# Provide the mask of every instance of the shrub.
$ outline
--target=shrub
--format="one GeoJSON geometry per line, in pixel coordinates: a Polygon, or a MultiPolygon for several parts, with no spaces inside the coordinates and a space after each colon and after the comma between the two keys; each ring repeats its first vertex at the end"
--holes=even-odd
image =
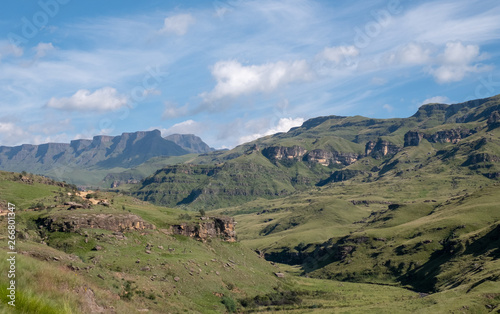
{"type": "Polygon", "coordinates": [[[136,287],[133,287],[132,285],[133,281],[131,281],[127,280],[125,283],[124,290],[122,294],[120,294],[120,297],[123,299],[127,300],[131,300],[133,297],[135,290],[136,292],[136,287]]]}
{"type": "Polygon", "coordinates": [[[236,304],[234,300],[231,297],[225,296],[222,299],[222,303],[224,304],[226,308],[229,313],[235,313],[236,311],[236,304]]]}
{"type": "Polygon", "coordinates": [[[192,217],[188,214],[186,213],[182,213],[184,214],[180,214],[179,217],[180,220],[191,220],[192,217]]]}

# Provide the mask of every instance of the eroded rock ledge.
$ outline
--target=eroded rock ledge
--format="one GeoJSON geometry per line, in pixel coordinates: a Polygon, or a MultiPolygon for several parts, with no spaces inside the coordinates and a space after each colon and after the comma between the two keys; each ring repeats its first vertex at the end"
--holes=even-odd
{"type": "Polygon", "coordinates": [[[167,232],[170,234],[184,235],[204,241],[210,238],[220,238],[225,241],[230,242],[235,242],[236,240],[235,223],[234,218],[230,217],[203,217],[201,221],[197,223],[183,223],[178,225],[174,225],[169,228],[167,232]]]}
{"type": "Polygon", "coordinates": [[[41,218],[37,221],[39,225],[43,225],[50,231],[70,232],[85,228],[102,229],[113,231],[129,231],[149,229],[156,229],[155,226],[145,221],[141,218],[133,214],[73,214],[59,217],[55,216],[45,217],[47,218],[41,218]]]}

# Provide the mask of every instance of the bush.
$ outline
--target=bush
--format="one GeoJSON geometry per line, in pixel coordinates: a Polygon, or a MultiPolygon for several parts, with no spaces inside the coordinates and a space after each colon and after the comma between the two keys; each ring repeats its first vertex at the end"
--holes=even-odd
{"type": "Polygon", "coordinates": [[[29,209],[37,209],[42,210],[46,208],[45,204],[42,202],[39,202],[35,203],[31,205],[30,205],[29,209]]]}
{"type": "Polygon", "coordinates": [[[240,300],[240,304],[245,307],[249,307],[270,306],[296,305],[298,305],[303,301],[299,296],[300,293],[296,291],[281,291],[279,292],[271,293],[264,295],[258,295],[253,298],[249,298],[240,300]]]}
{"type": "Polygon", "coordinates": [[[235,313],[236,311],[236,304],[234,300],[231,297],[225,296],[222,299],[222,303],[224,304],[226,308],[229,313],[235,313]]]}
{"type": "Polygon", "coordinates": [[[127,280],[125,283],[124,290],[122,294],[120,294],[121,299],[130,300],[133,298],[134,294],[136,291],[137,287],[132,286],[132,284],[135,282],[127,280]]]}
{"type": "Polygon", "coordinates": [[[180,220],[191,220],[192,217],[188,214],[186,213],[182,213],[184,214],[180,214],[179,217],[180,220]]]}

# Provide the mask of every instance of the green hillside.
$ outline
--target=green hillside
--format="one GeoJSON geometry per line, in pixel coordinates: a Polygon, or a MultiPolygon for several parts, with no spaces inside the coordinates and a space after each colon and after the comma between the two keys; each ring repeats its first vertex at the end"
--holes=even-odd
{"type": "MultiPolygon", "coordinates": [[[[354,313],[479,313],[498,312],[500,308],[499,264],[500,204],[500,96],[490,98],[453,105],[433,104],[422,106],[414,116],[404,119],[377,119],[331,116],[312,119],[286,133],[266,137],[230,150],[174,157],[157,157],[132,169],[118,169],[107,177],[106,185],[122,182],[114,189],[79,193],[75,186],[27,173],[0,172],[0,207],[5,212],[7,201],[17,205],[18,267],[18,313],[84,313],[102,311],[128,313],[147,310],[153,313],[219,313],[223,312],[354,313]],[[136,185],[131,181],[148,173],[153,173],[136,185]]],[[[7,242],[7,220],[0,217],[2,241],[7,242]]],[[[0,278],[0,290],[7,291],[7,280],[0,278]]],[[[4,257],[0,267],[8,267],[4,257]]],[[[4,244],[2,254],[7,255],[4,244]]]]}
{"type": "MultiPolygon", "coordinates": [[[[188,215],[182,210],[154,206],[123,195],[109,192],[95,192],[91,196],[109,201],[110,205],[93,205],[87,209],[68,210],[64,202],[77,201],[87,205],[86,200],[75,194],[74,186],[31,175],[0,172],[1,209],[5,210],[5,201],[16,204],[17,241],[16,246],[16,308],[7,307],[7,276],[0,279],[1,300],[0,313],[80,313],[103,312],[133,313],[146,310],[151,313],[216,313],[238,311],[248,312],[263,311],[335,312],[348,310],[355,313],[370,311],[383,311],[390,308],[397,312],[414,309],[435,308],[436,302],[423,301],[417,293],[402,288],[367,284],[352,283],[296,277],[297,270],[284,265],[274,265],[260,257],[243,242],[229,243],[214,239],[203,242],[179,235],[172,236],[164,233],[165,228],[176,223],[196,221],[195,214],[188,215]],[[105,229],[87,228],[65,232],[52,230],[42,223],[48,218],[69,218],[81,215],[109,214],[117,217],[125,213],[138,216],[158,228],[139,231],[113,232],[105,229]],[[274,273],[284,273],[284,278],[277,277],[274,273]]],[[[0,267],[5,270],[8,266],[6,248],[2,246],[0,267]]],[[[1,215],[0,221],[2,242],[6,240],[6,219],[1,215]]]]}

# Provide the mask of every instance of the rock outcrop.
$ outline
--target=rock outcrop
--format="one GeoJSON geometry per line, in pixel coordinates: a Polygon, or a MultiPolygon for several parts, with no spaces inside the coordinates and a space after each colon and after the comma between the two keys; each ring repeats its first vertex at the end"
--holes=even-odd
{"type": "Polygon", "coordinates": [[[404,136],[404,147],[413,146],[418,146],[423,138],[423,133],[416,131],[408,131],[404,136]]]}
{"type": "Polygon", "coordinates": [[[74,215],[55,216],[51,216],[44,218],[40,218],[37,223],[45,227],[50,231],[71,232],[84,228],[101,229],[120,232],[149,229],[156,229],[155,226],[145,221],[141,218],[133,214],[72,214],[74,215]]]}
{"type": "Polygon", "coordinates": [[[316,184],[318,186],[323,186],[329,183],[346,181],[351,179],[358,175],[363,173],[362,171],[356,170],[345,169],[343,170],[339,170],[334,172],[326,179],[321,181],[316,184]]]}
{"type": "Polygon", "coordinates": [[[381,158],[387,155],[391,155],[395,154],[400,151],[400,147],[396,145],[385,140],[380,139],[376,142],[371,141],[367,142],[367,143],[365,147],[365,156],[370,156],[377,159],[381,158]]]}
{"type": "Polygon", "coordinates": [[[234,218],[228,217],[208,217],[207,219],[197,223],[183,223],[179,225],[170,226],[169,233],[186,236],[204,241],[210,238],[220,238],[228,242],[235,242],[236,240],[235,223],[234,218]]]}
{"type": "Polygon", "coordinates": [[[487,121],[488,129],[491,130],[496,128],[500,126],[500,113],[497,111],[493,111],[490,115],[487,121]]]}
{"type": "Polygon", "coordinates": [[[434,133],[428,134],[422,132],[414,131],[409,131],[405,134],[404,139],[404,147],[413,146],[418,146],[423,138],[432,143],[451,143],[456,144],[462,139],[467,137],[477,132],[476,130],[459,128],[460,129],[454,129],[444,130],[438,131],[434,133]]]}
{"type": "Polygon", "coordinates": [[[296,145],[291,147],[275,146],[264,148],[261,153],[267,158],[271,160],[294,159],[300,159],[305,155],[307,151],[302,147],[296,145]]]}
{"type": "Polygon", "coordinates": [[[474,165],[479,163],[483,163],[500,162],[500,157],[498,156],[486,153],[478,153],[476,154],[470,155],[466,161],[461,165],[463,166],[467,166],[474,165]]]}
{"type": "Polygon", "coordinates": [[[197,136],[193,134],[172,134],[165,137],[165,139],[173,142],[189,152],[194,153],[207,153],[215,150],[202,141],[202,139],[197,136]]]}
{"type": "Polygon", "coordinates": [[[304,160],[306,161],[319,163],[325,166],[328,166],[332,164],[340,164],[346,166],[351,164],[357,161],[359,157],[356,153],[345,153],[334,151],[329,151],[320,149],[316,149],[309,152],[304,156],[304,160]]]}
{"type": "Polygon", "coordinates": [[[305,149],[299,146],[286,147],[278,146],[273,146],[262,149],[262,154],[271,161],[282,160],[302,160],[310,162],[316,162],[326,166],[333,164],[340,164],[346,166],[351,164],[358,160],[359,156],[354,153],[345,153],[332,150],[332,151],[321,149],[315,149],[309,152],[305,149]]]}

